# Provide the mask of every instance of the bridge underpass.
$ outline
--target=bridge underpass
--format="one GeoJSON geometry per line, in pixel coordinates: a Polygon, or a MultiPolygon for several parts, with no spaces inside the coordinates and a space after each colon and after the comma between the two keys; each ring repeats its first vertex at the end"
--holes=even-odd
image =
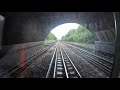
{"type": "MultiPolygon", "coordinates": [[[[49,32],[55,27],[61,24],[66,23],[77,23],[84,26],[88,28],[93,35],[95,40],[95,52],[97,53],[101,53],[105,55],[112,55],[114,59],[116,55],[119,51],[118,50],[115,54],[115,50],[116,40],[119,38],[116,39],[115,17],[114,13],[112,12],[1,12],[0,14],[5,18],[2,36],[1,39],[2,42],[1,47],[1,65],[4,61],[5,63],[1,67],[5,66],[4,67],[6,68],[1,69],[1,73],[5,71],[3,70],[7,70],[18,64],[22,62],[34,54],[38,52],[43,49],[44,45],[44,41],[49,32]],[[10,53],[17,53],[15,52],[20,50],[21,51],[18,55],[15,54],[16,58],[15,57],[16,60],[11,59],[7,60],[3,59],[5,54],[9,52],[10,53]],[[28,53],[28,57],[26,57],[24,56],[24,52],[27,52],[26,50],[27,48],[28,52],[30,51],[32,50],[32,52],[30,53],[28,53]],[[11,62],[11,64],[6,64],[6,61],[7,62],[11,62]],[[34,47],[34,45],[36,49],[31,48],[29,47],[34,47]],[[19,58],[22,57],[22,59],[19,58]]],[[[117,62],[119,59],[119,57],[117,57],[117,62]]],[[[116,68],[119,68],[117,67],[113,66],[116,68]]]]}

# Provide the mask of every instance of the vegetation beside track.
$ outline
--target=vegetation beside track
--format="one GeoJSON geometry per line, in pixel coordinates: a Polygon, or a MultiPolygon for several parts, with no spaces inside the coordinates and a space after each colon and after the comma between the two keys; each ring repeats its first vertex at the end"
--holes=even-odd
{"type": "Polygon", "coordinates": [[[82,26],[80,26],[76,29],[73,29],[71,30],[64,36],[62,38],[63,41],[75,42],[82,43],[93,44],[94,42],[94,38],[91,32],[86,28],[82,26]]]}

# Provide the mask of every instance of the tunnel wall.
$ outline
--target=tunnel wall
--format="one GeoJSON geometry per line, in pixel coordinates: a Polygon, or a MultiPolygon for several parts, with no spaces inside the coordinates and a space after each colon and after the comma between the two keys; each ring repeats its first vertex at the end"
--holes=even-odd
{"type": "Polygon", "coordinates": [[[22,43],[33,42],[40,41],[44,40],[45,37],[44,36],[45,32],[44,32],[42,27],[39,25],[37,25],[36,19],[31,16],[25,15],[17,15],[13,13],[12,12],[12,16],[11,14],[9,15],[8,13],[8,17],[7,15],[4,28],[3,39],[3,45],[17,44],[22,43]]]}

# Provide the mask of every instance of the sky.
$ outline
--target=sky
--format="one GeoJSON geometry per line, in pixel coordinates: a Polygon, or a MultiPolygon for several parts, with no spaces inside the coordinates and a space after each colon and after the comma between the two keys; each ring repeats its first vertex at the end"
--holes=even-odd
{"type": "Polygon", "coordinates": [[[62,24],[56,27],[52,30],[51,29],[51,33],[55,35],[58,39],[59,40],[63,37],[61,36],[65,36],[69,31],[69,30],[73,29],[77,29],[79,27],[77,26],[81,26],[79,24],[75,23],[64,23],[66,24],[62,24]]]}

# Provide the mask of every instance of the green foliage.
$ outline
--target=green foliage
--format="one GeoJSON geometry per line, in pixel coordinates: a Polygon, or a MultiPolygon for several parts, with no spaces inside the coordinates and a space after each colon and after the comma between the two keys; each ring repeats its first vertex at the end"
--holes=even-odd
{"type": "Polygon", "coordinates": [[[49,33],[46,39],[47,40],[57,40],[57,38],[51,33],[49,33]]]}
{"type": "Polygon", "coordinates": [[[67,41],[75,42],[86,43],[94,43],[94,39],[92,34],[87,28],[80,26],[76,29],[73,29],[69,31],[66,35],[62,37],[62,40],[67,41]]]}

